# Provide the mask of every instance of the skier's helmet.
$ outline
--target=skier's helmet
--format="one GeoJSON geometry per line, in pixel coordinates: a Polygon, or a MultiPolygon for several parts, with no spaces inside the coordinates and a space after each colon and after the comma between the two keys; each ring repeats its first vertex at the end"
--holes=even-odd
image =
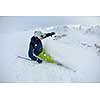
{"type": "Polygon", "coordinates": [[[34,36],[41,37],[43,34],[41,31],[34,31],[34,36]]]}

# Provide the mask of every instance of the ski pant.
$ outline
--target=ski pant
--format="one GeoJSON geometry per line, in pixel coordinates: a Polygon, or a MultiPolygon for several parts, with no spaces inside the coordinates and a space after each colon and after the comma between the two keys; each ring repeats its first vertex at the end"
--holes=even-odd
{"type": "Polygon", "coordinates": [[[45,49],[41,50],[43,51],[38,55],[38,57],[47,62],[51,63],[55,63],[55,62],[50,55],[47,55],[45,49]]]}

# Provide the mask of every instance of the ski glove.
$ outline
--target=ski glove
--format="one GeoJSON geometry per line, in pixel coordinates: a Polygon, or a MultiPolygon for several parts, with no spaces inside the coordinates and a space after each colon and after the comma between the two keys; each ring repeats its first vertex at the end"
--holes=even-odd
{"type": "Polygon", "coordinates": [[[42,63],[42,60],[41,59],[37,59],[38,64],[39,63],[42,63]]]}

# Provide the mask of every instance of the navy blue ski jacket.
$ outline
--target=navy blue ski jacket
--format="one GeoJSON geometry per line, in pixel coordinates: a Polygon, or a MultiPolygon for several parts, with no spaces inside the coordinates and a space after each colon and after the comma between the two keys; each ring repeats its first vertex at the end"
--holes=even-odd
{"type": "Polygon", "coordinates": [[[41,40],[38,37],[34,37],[34,36],[31,38],[31,41],[29,46],[29,51],[28,51],[28,54],[30,58],[35,61],[37,60],[37,57],[36,56],[38,56],[40,52],[41,54],[42,50],[43,50],[43,46],[42,46],[42,43],[41,40]],[[36,54],[34,55],[34,54],[36,54]],[[35,56],[35,55],[37,55],[35,56]]]}

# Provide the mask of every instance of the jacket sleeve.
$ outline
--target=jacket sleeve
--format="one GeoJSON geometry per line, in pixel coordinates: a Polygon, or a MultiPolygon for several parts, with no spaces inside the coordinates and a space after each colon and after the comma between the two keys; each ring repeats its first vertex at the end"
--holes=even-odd
{"type": "Polygon", "coordinates": [[[55,34],[55,32],[50,32],[52,33],[46,33],[45,36],[42,37],[45,38],[51,36],[55,34]]]}
{"type": "Polygon", "coordinates": [[[37,57],[33,55],[33,48],[30,46],[28,53],[28,54],[32,61],[33,60],[38,62],[40,59],[37,57]]]}
{"type": "Polygon", "coordinates": [[[33,48],[30,46],[28,53],[29,57],[33,60],[36,61],[37,59],[37,57],[33,55],[33,48]]]}

